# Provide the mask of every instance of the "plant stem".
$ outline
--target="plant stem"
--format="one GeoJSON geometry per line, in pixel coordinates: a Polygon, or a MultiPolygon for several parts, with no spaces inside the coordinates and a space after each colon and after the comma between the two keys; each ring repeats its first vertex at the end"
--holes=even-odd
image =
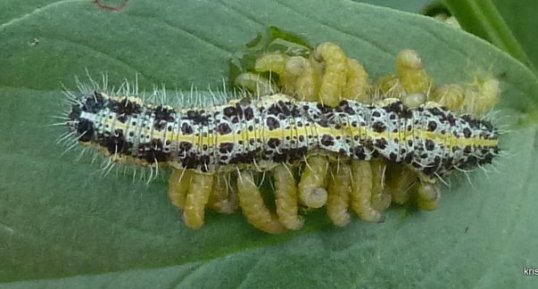
{"type": "Polygon", "coordinates": [[[536,69],[507,25],[491,0],[444,0],[445,4],[451,12],[457,19],[463,29],[488,41],[500,48],[521,62],[532,70],[536,75],[536,69]]]}

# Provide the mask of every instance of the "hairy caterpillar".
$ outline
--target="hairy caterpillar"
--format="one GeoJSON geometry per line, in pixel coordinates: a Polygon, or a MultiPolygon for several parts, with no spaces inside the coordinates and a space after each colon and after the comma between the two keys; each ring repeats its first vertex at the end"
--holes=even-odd
{"type": "Polygon", "coordinates": [[[205,173],[232,172],[238,169],[257,169],[262,171],[271,169],[279,163],[293,165],[303,160],[307,154],[315,151],[337,157],[369,161],[376,154],[394,163],[404,163],[429,176],[436,175],[441,176],[455,167],[471,167],[477,164],[490,163],[497,150],[497,133],[489,121],[474,119],[467,115],[459,116],[441,107],[428,104],[410,109],[397,99],[388,99],[378,105],[367,105],[351,100],[342,100],[335,108],[314,102],[298,101],[283,94],[275,94],[261,97],[257,99],[245,98],[222,105],[205,108],[179,109],[146,103],[135,97],[119,96],[110,96],[103,92],[95,91],[90,94],[81,96],[78,104],[73,105],[69,116],[72,130],[78,134],[80,142],[90,142],[99,146],[114,159],[129,157],[148,164],[165,163],[178,169],[191,169],[205,173]]]}
{"type": "MultiPolygon", "coordinates": [[[[328,42],[317,47],[310,58],[271,53],[258,58],[256,70],[277,72],[280,77],[281,93],[271,93],[273,84],[251,73],[242,74],[236,80],[245,86],[257,89],[258,94],[207,107],[180,108],[144,100],[123,91],[115,92],[97,87],[82,89],[81,94],[70,94],[72,105],[66,122],[72,135],[82,143],[95,145],[114,161],[128,161],[157,167],[165,165],[173,168],[170,184],[170,196],[174,204],[183,210],[184,221],[190,228],[200,228],[204,222],[204,211],[206,207],[225,213],[233,212],[239,205],[251,224],[264,231],[275,233],[302,228],[303,220],[298,214],[299,204],[312,208],[327,206],[328,215],[335,224],[341,226],[349,222],[348,206],[366,221],[381,221],[383,211],[393,202],[407,202],[404,190],[418,183],[417,196],[419,207],[433,209],[439,198],[436,180],[447,173],[489,163],[498,153],[498,132],[490,122],[468,114],[458,114],[444,107],[448,106],[453,110],[474,104],[472,99],[458,99],[468,91],[464,86],[448,86],[437,89],[439,102],[426,101],[433,82],[421,66],[419,57],[411,51],[404,51],[398,56],[397,75],[384,77],[375,87],[369,83],[366,72],[360,63],[347,57],[339,47],[328,42]],[[273,174],[275,187],[276,216],[266,208],[254,178],[260,172],[273,174]],[[301,181],[296,181],[293,173],[298,167],[302,168],[301,181]],[[387,163],[398,168],[386,171],[387,163]],[[392,174],[402,168],[404,173],[392,174]],[[384,175],[390,176],[385,185],[384,175]]],[[[479,87],[473,86],[480,97],[485,95],[479,87]]]]}

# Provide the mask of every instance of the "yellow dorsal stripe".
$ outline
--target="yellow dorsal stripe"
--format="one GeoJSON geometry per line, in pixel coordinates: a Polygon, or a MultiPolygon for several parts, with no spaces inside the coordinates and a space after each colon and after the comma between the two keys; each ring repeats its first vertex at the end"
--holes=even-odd
{"type": "MultiPolygon", "coordinates": [[[[250,139],[259,139],[265,141],[271,138],[284,139],[287,137],[294,138],[302,135],[306,138],[310,135],[320,136],[326,134],[334,138],[338,136],[342,138],[357,136],[362,139],[375,139],[384,138],[388,140],[397,139],[400,141],[412,140],[414,136],[424,140],[428,139],[448,147],[483,146],[490,147],[498,145],[498,140],[494,139],[470,138],[459,138],[451,134],[442,134],[424,130],[415,129],[411,131],[393,132],[386,132],[378,133],[366,127],[353,127],[345,126],[341,129],[337,129],[329,127],[324,127],[317,125],[310,126],[310,128],[305,126],[299,127],[293,125],[288,129],[284,128],[280,128],[269,131],[268,129],[260,128],[250,131],[246,128],[242,128],[241,134],[231,134],[219,135],[212,131],[207,132],[206,136],[192,134],[186,135],[179,133],[169,133],[153,131],[152,137],[160,139],[164,142],[164,137],[176,143],[183,142],[192,143],[199,146],[207,145],[209,147],[217,147],[223,143],[237,143],[242,140],[244,145],[248,145],[250,139]]],[[[126,124],[116,121],[114,124],[117,129],[126,129],[126,124]]],[[[142,133],[148,134],[152,131],[148,129],[142,129],[142,133]]],[[[108,125],[112,125],[113,120],[107,120],[108,125]]]]}

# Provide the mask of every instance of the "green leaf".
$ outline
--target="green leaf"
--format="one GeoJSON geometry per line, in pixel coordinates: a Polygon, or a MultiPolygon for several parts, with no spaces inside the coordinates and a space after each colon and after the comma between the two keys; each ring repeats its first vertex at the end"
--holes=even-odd
{"type": "MultiPolygon", "coordinates": [[[[519,43],[495,6],[492,0],[472,1],[444,0],[445,3],[458,20],[463,29],[480,37],[489,41],[498,47],[502,49],[526,65],[535,72],[534,66],[519,43]]],[[[527,23],[527,27],[532,27],[527,23]]]]}
{"type": "MultiPolygon", "coordinates": [[[[535,277],[523,276],[523,267],[538,267],[538,232],[535,228],[538,181],[533,172],[537,170],[537,120],[538,84],[532,73],[517,61],[486,42],[426,17],[345,1],[250,1],[244,0],[200,1],[196,0],[130,1],[118,12],[99,10],[94,1],[76,0],[26,2],[11,0],[0,3],[0,236],[0,288],[254,288],[507,288],[531,288],[535,277]],[[140,89],[151,91],[156,84],[187,91],[192,84],[200,88],[219,86],[227,72],[228,61],[232,54],[269,25],[295,32],[312,43],[331,41],[339,44],[352,56],[361,60],[374,78],[394,71],[395,54],[403,48],[412,48],[420,53],[430,72],[439,83],[469,81],[477,71],[486,70],[502,80],[503,93],[496,122],[508,131],[502,138],[503,156],[484,171],[477,169],[469,174],[470,184],[463,175],[450,177],[452,187],[443,189],[444,196],[439,209],[433,212],[411,212],[401,207],[390,208],[383,224],[369,224],[356,219],[345,229],[335,229],[321,211],[307,215],[307,227],[300,232],[277,236],[266,235],[252,228],[239,213],[229,216],[209,214],[206,226],[198,231],[190,231],[182,224],[178,213],[167,200],[165,179],[145,185],[121,174],[100,175],[97,164],[91,164],[89,156],[76,161],[77,153],[61,155],[64,148],[55,144],[55,139],[64,129],[46,127],[62,109],[61,83],[75,90],[74,76],[108,74],[110,86],[119,86],[124,77],[132,79],[138,74],[140,89]]],[[[117,5],[122,1],[100,1],[117,5]]]]}
{"type": "Polygon", "coordinates": [[[430,5],[437,1],[435,0],[408,0],[404,1],[398,0],[354,0],[352,1],[366,3],[374,5],[382,6],[403,11],[410,12],[419,13],[421,12],[430,5]]]}
{"type": "Polygon", "coordinates": [[[535,37],[536,27],[538,27],[538,18],[535,17],[536,14],[537,2],[533,0],[505,1],[494,0],[494,3],[506,23],[532,63],[535,68],[538,67],[538,38],[535,37]]]}

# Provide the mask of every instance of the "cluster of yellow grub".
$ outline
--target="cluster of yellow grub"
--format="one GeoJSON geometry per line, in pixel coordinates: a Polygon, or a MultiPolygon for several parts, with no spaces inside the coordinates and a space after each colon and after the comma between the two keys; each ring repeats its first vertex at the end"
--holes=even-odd
{"type": "MultiPolygon", "coordinates": [[[[438,180],[418,173],[402,165],[389,162],[380,158],[369,161],[353,160],[341,160],[337,157],[319,152],[310,152],[301,168],[292,167],[285,164],[277,164],[269,171],[263,173],[273,178],[276,212],[271,212],[267,207],[255,179],[261,173],[252,169],[228,173],[205,174],[196,171],[174,169],[170,179],[169,195],[173,203],[183,211],[183,219],[188,227],[197,229],[203,225],[205,209],[209,208],[221,213],[233,213],[239,206],[249,222],[258,229],[270,233],[279,233],[302,228],[304,220],[299,214],[300,207],[319,208],[325,206],[328,216],[336,226],[344,226],[351,221],[350,210],[366,221],[377,222],[382,220],[384,211],[394,202],[400,204],[413,202],[421,209],[432,210],[437,207],[440,196],[438,180]],[[300,169],[300,177],[296,178],[300,169]]],[[[331,43],[323,43],[316,47],[308,57],[290,56],[284,53],[271,53],[263,55],[257,59],[254,72],[243,73],[235,79],[235,83],[258,95],[264,95],[279,91],[300,100],[319,102],[329,106],[336,106],[342,99],[350,99],[369,104],[382,102],[387,98],[398,98],[407,106],[411,108],[424,104],[442,106],[459,113],[467,113],[479,118],[491,110],[497,101],[500,90],[498,80],[488,76],[475,77],[473,82],[465,84],[436,85],[426,71],[418,54],[412,50],[403,50],[396,57],[396,73],[381,77],[376,83],[372,82],[363,66],[356,60],[348,57],[338,45],[331,43]],[[260,74],[269,71],[278,75],[278,83],[262,78],[260,74]]]]}

